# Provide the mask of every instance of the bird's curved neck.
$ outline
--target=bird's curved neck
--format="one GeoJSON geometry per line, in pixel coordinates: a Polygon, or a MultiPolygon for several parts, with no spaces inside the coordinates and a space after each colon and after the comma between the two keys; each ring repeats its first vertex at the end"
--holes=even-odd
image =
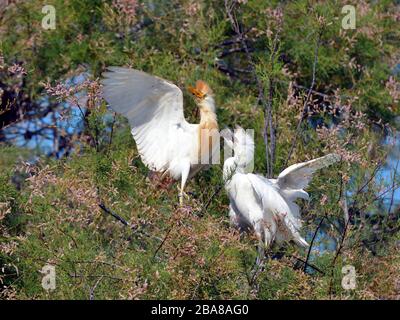
{"type": "Polygon", "coordinates": [[[198,155],[199,159],[203,159],[203,157],[207,157],[207,155],[212,158],[216,152],[215,147],[220,145],[216,143],[219,139],[218,125],[217,118],[215,112],[214,100],[210,97],[208,97],[199,103],[200,115],[200,122],[198,126],[198,155]]]}
{"type": "Polygon", "coordinates": [[[215,103],[213,97],[210,96],[205,99],[199,103],[200,115],[200,123],[209,122],[217,122],[217,120],[215,110],[215,103]]]}
{"type": "Polygon", "coordinates": [[[201,108],[200,111],[200,124],[204,124],[212,122],[213,123],[217,123],[217,117],[215,113],[213,111],[206,109],[201,108]]]}
{"type": "Polygon", "coordinates": [[[223,179],[225,183],[228,183],[236,171],[236,167],[235,158],[233,157],[229,157],[231,158],[226,159],[223,166],[223,179]]]}

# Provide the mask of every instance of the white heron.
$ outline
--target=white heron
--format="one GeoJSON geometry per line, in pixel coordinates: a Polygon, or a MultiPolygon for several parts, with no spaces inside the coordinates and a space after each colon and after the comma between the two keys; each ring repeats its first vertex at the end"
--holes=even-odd
{"type": "Polygon", "coordinates": [[[219,156],[219,139],[214,138],[218,132],[218,126],[213,92],[206,83],[200,80],[196,82],[196,88],[189,87],[189,91],[193,94],[200,111],[200,124],[190,124],[185,120],[183,108],[183,93],[177,86],[165,80],[138,70],[120,67],[108,67],[109,71],[102,75],[106,78],[102,81],[104,97],[114,111],[123,115],[128,119],[131,127],[131,132],[137,145],[138,151],[144,164],[151,170],[168,174],[176,180],[181,179],[179,198],[181,205],[185,185],[188,179],[192,177],[200,170],[207,166],[207,161],[201,161],[205,156],[212,158],[217,152],[219,156]],[[204,134],[205,130],[210,135],[204,134]]]}
{"type": "Polygon", "coordinates": [[[241,128],[237,128],[234,134],[228,130],[224,130],[222,134],[226,143],[234,152],[233,156],[225,160],[223,170],[223,176],[230,203],[229,215],[232,224],[244,231],[253,231],[260,241],[258,262],[264,252],[263,247],[267,248],[275,242],[280,243],[291,241],[302,247],[307,247],[309,243],[299,234],[302,223],[299,207],[295,202],[296,198],[309,199],[308,193],[303,190],[310,182],[315,171],[339,161],[340,157],[336,154],[329,154],[323,157],[305,162],[292,165],[280,173],[277,179],[268,179],[260,175],[251,173],[248,165],[253,161],[254,149],[254,142],[252,137],[241,128]]]}

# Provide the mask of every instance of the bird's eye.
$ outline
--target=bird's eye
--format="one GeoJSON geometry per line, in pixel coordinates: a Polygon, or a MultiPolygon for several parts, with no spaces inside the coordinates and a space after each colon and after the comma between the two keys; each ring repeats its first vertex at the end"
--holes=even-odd
{"type": "Polygon", "coordinates": [[[189,92],[193,94],[195,96],[200,99],[204,98],[206,95],[206,94],[202,92],[196,88],[195,88],[191,86],[188,87],[189,92]]]}

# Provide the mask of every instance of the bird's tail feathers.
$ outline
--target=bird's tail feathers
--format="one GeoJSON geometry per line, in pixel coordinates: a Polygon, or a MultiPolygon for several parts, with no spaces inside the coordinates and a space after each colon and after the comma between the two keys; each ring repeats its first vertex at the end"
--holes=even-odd
{"type": "Polygon", "coordinates": [[[290,211],[291,212],[287,214],[283,220],[288,232],[288,240],[292,240],[297,244],[303,247],[307,247],[308,243],[301,236],[299,232],[301,228],[302,224],[302,220],[300,218],[300,214],[299,207],[294,202],[290,203],[289,202],[290,211]]]}
{"type": "Polygon", "coordinates": [[[298,245],[305,248],[309,247],[309,245],[305,239],[298,235],[297,237],[293,238],[293,241],[298,245]]]}

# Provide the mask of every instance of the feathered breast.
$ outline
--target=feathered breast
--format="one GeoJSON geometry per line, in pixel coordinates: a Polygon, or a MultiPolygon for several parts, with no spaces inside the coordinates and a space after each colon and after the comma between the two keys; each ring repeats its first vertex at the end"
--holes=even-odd
{"type": "Polygon", "coordinates": [[[211,112],[207,112],[203,117],[199,125],[199,141],[198,152],[200,163],[203,158],[207,156],[210,160],[214,150],[214,145],[219,141],[219,137],[218,130],[219,129],[215,114],[211,112]]]}

